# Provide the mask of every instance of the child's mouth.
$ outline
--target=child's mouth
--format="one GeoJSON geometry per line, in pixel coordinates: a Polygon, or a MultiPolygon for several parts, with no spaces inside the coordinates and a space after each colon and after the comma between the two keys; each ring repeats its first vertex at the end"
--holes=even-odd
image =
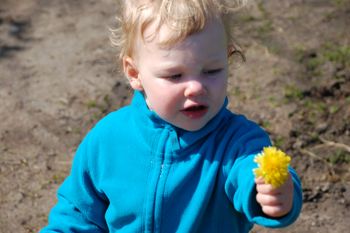
{"type": "Polygon", "coordinates": [[[207,113],[208,109],[208,107],[204,105],[195,105],[197,106],[192,106],[184,109],[180,111],[183,113],[183,114],[192,119],[197,119],[202,117],[207,113]]]}

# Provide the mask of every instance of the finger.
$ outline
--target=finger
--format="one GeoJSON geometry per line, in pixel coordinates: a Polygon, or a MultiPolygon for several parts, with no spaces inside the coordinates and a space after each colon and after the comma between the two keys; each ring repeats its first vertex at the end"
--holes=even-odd
{"type": "Polygon", "coordinates": [[[267,205],[268,206],[278,206],[282,205],[283,201],[281,196],[279,195],[268,195],[260,193],[259,192],[256,196],[256,198],[257,202],[261,204],[263,206],[267,205]]]}
{"type": "Polygon", "coordinates": [[[263,178],[262,177],[259,177],[255,178],[255,183],[258,184],[265,184],[265,182],[263,178]]]}
{"type": "Polygon", "coordinates": [[[277,205],[279,206],[262,206],[262,210],[265,214],[270,216],[271,217],[281,217],[285,215],[290,211],[282,205],[277,205]]]}
{"type": "Polygon", "coordinates": [[[264,184],[266,183],[262,184],[258,184],[256,185],[256,189],[258,193],[274,195],[277,195],[281,193],[281,190],[279,189],[274,188],[272,185],[268,184],[264,184]]]}

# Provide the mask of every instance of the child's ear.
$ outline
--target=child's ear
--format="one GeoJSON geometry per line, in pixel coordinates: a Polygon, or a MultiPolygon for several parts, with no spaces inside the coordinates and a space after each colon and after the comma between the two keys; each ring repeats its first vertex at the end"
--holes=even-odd
{"type": "Polygon", "coordinates": [[[143,89],[141,82],[141,81],[139,78],[139,72],[132,58],[127,56],[123,58],[123,67],[124,73],[128,79],[131,86],[134,90],[137,90],[142,91],[143,89]]]}

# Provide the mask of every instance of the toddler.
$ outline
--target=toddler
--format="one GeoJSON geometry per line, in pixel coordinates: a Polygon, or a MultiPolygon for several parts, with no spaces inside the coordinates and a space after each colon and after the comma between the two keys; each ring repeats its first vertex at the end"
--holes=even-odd
{"type": "Polygon", "coordinates": [[[58,202],[51,211],[48,225],[41,232],[197,232],[201,233],[228,232],[244,233],[249,231],[255,224],[273,228],[284,227],[294,222],[300,213],[302,202],[301,184],[294,170],[290,167],[288,180],[280,188],[274,188],[261,178],[255,178],[252,170],[257,166],[254,162],[254,156],[271,143],[268,136],[260,127],[243,116],[234,114],[227,109],[228,60],[235,48],[230,30],[230,15],[234,12],[230,5],[235,1],[214,0],[123,0],[121,4],[120,30],[114,32],[113,42],[120,46],[120,56],[124,72],[135,93],[131,104],[107,115],[89,132],[80,145],[75,155],[71,172],[58,191],[58,202]]]}

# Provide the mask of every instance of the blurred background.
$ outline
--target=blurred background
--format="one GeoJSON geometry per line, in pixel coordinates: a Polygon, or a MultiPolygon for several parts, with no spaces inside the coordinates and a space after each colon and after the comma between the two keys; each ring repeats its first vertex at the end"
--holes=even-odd
{"type": "MultiPolygon", "coordinates": [[[[104,115],[128,103],[132,95],[124,78],[119,71],[116,51],[109,43],[109,28],[115,26],[114,17],[118,5],[112,0],[95,1],[91,0],[0,0],[0,232],[36,232],[47,223],[48,212],[56,201],[55,193],[58,187],[67,175],[77,146],[90,128],[104,115]]],[[[255,227],[251,232],[346,233],[350,227],[350,6],[350,0],[275,0],[263,1],[251,1],[248,7],[238,12],[234,20],[235,36],[245,53],[247,62],[237,65],[232,62],[229,90],[230,110],[240,113],[257,122],[268,131],[275,145],[281,148],[291,155],[293,165],[301,177],[304,189],[304,204],[302,213],[295,224],[284,229],[274,230],[255,227]]]]}

